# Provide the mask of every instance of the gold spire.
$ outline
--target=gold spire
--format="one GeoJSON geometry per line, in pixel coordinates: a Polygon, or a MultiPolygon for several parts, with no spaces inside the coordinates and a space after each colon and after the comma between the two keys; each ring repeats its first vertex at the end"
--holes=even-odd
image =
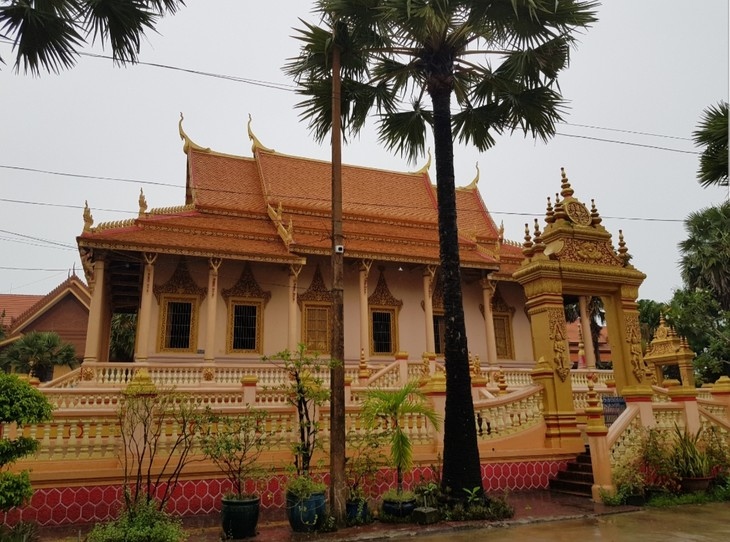
{"type": "Polygon", "coordinates": [[[529,224],[525,223],[525,231],[523,247],[522,253],[527,257],[531,257],[534,252],[533,245],[532,237],[530,231],[529,224]]]}
{"type": "Polygon", "coordinates": [[[602,219],[599,214],[596,207],[594,199],[591,199],[591,209],[590,213],[591,219],[591,224],[595,226],[601,223],[602,219]]]}
{"type": "Polygon", "coordinates": [[[252,117],[249,113],[249,119],[247,127],[248,135],[252,142],[252,152],[254,152],[258,149],[267,152],[274,152],[274,150],[270,148],[265,147],[253,133],[252,128],[252,117]]]}
{"type": "Polygon", "coordinates": [[[179,134],[181,138],[184,142],[183,147],[183,151],[186,155],[190,149],[206,152],[210,152],[210,148],[205,148],[193,142],[187,135],[184,130],[182,125],[184,118],[182,111],[180,114],[179,127],[179,134]]]}
{"type": "Polygon", "coordinates": [[[628,249],[625,242],[622,230],[619,230],[619,241],[618,258],[622,261],[624,266],[627,266],[631,257],[628,253],[628,249]]]}
{"type": "Polygon", "coordinates": [[[546,217],[545,219],[546,223],[551,224],[555,222],[555,215],[551,201],[551,199],[548,195],[547,200],[546,217]]]}
{"type": "Polygon", "coordinates": [[[564,168],[561,167],[561,194],[564,199],[572,196],[574,192],[571,186],[564,168]]]}

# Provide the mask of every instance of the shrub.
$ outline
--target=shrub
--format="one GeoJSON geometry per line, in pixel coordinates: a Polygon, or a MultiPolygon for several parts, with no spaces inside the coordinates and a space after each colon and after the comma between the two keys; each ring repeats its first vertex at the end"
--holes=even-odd
{"type": "Polygon", "coordinates": [[[87,542],[180,542],[186,540],[187,536],[180,521],[157,509],[155,502],[141,501],[133,508],[124,510],[117,519],[107,523],[98,525],[90,532],[87,538],[87,542]]]}

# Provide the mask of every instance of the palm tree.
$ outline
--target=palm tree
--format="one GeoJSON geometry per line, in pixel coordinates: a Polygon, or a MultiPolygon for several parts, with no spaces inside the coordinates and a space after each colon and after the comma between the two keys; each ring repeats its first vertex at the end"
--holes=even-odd
{"type": "Polygon", "coordinates": [[[129,314],[119,313],[114,313],[111,318],[110,341],[110,360],[115,361],[132,361],[134,356],[134,352],[136,336],[137,317],[136,313],[129,314]]]}
{"type": "Polygon", "coordinates": [[[692,289],[704,289],[712,293],[718,300],[724,310],[730,310],[730,202],[726,201],[717,206],[710,207],[690,214],[685,221],[685,228],[688,234],[687,239],[679,243],[679,247],[681,255],[680,263],[681,273],[686,286],[692,289]]]}
{"type": "Polygon", "coordinates": [[[390,456],[397,473],[397,492],[402,494],[403,484],[403,472],[411,467],[412,461],[412,443],[402,424],[402,417],[409,415],[423,416],[438,429],[439,420],[434,410],[426,401],[424,394],[419,388],[418,381],[413,381],[396,390],[373,389],[368,391],[362,407],[362,418],[366,426],[372,430],[378,429],[382,422],[386,428],[390,443],[390,456]]]}
{"type": "Polygon", "coordinates": [[[705,147],[700,158],[700,165],[697,176],[701,186],[706,187],[713,185],[728,187],[728,102],[722,101],[717,106],[711,105],[703,111],[703,116],[696,130],[693,134],[693,139],[696,147],[705,147]]]}
{"type": "Polygon", "coordinates": [[[78,364],[73,345],[64,342],[56,332],[49,332],[31,331],[19,339],[3,352],[2,361],[3,366],[11,365],[15,370],[26,374],[30,373],[44,381],[49,380],[52,375],[53,367],[57,365],[75,368],[78,364]]]}
{"type": "Polygon", "coordinates": [[[89,43],[100,41],[104,46],[109,45],[115,62],[119,64],[133,63],[137,61],[142,39],[147,31],[153,30],[160,17],[166,14],[172,14],[185,5],[184,0],[140,0],[130,1],[108,0],[58,0],[50,1],[28,0],[0,0],[0,37],[13,41],[13,48],[16,52],[14,70],[39,75],[41,71],[56,72],[73,67],[82,48],[89,43]]]}
{"type": "Polygon", "coordinates": [[[378,127],[383,144],[412,161],[424,153],[427,128],[432,128],[435,148],[441,271],[443,277],[446,327],[444,348],[447,384],[442,486],[459,495],[482,484],[475,420],[471,397],[468,351],[462,301],[456,208],[453,148],[455,137],[484,151],[495,143],[494,135],[519,129],[547,141],[555,132],[555,123],[561,120],[562,98],[557,89],[557,76],[567,65],[574,32],[587,27],[596,20],[592,0],[317,0],[315,10],[321,14],[325,29],[307,23],[296,35],[302,43],[301,55],[285,67],[300,85],[302,117],[308,121],[317,139],[323,139],[331,125],[331,54],[335,44],[342,53],[342,122],[347,131],[357,133],[373,105],[380,115],[378,127]],[[456,98],[457,111],[452,115],[452,96],[456,98]]]}

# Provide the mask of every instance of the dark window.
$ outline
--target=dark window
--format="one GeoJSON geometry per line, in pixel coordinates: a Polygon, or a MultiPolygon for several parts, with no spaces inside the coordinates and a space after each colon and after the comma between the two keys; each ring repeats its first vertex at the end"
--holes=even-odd
{"type": "Polygon", "coordinates": [[[434,335],[435,343],[435,354],[444,354],[445,338],[445,319],[443,315],[434,315],[433,318],[434,335]]]}
{"type": "Polygon", "coordinates": [[[245,305],[241,304],[233,306],[233,323],[232,346],[232,350],[242,350],[257,351],[257,305],[245,305]]]}
{"type": "Polygon", "coordinates": [[[386,312],[372,311],[372,318],[373,348],[373,353],[393,353],[393,348],[392,317],[392,312],[386,312]]]}
{"type": "Polygon", "coordinates": [[[171,349],[190,349],[192,311],[193,307],[191,302],[174,302],[172,301],[167,303],[167,315],[165,343],[165,347],[171,349]]]}

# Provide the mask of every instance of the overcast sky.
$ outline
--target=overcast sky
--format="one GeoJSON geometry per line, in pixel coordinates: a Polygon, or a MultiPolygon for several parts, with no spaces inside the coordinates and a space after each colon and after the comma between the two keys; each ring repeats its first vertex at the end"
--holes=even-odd
{"type": "MultiPolygon", "coordinates": [[[[64,280],[73,266],[82,277],[75,237],[81,232],[83,203],[87,199],[96,223],[131,218],[137,214],[139,190],[143,188],[150,208],[184,204],[185,161],[177,125],[181,111],[185,114],[184,129],[194,142],[224,153],[252,156],[245,127],[250,113],[254,132],[265,146],[290,154],[328,160],[330,146],[315,144],[293,106],[298,100],[280,67],[298,51],[292,30],[301,18],[313,21],[310,1],[188,0],[188,6],[175,16],[165,18],[143,46],[140,60],[181,70],[141,65],[119,68],[106,59],[82,56],[74,70],[38,78],[13,73],[11,45],[0,41],[0,52],[6,62],[0,73],[0,293],[45,294],[64,280]],[[226,78],[201,76],[193,71],[230,76],[226,78]]],[[[680,284],[677,243],[685,238],[683,219],[690,213],[726,199],[726,190],[701,188],[695,179],[698,157],[690,139],[704,108],[728,97],[728,0],[606,0],[599,10],[599,22],[580,38],[569,68],[560,78],[563,95],[571,102],[567,122],[549,144],[537,143],[518,134],[500,139],[495,147],[483,154],[468,146],[455,148],[457,185],[467,185],[475,177],[477,161],[481,172],[479,191],[498,225],[503,220],[507,237],[521,242],[525,223],[544,217],[546,198],[560,190],[560,167],[565,167],[577,197],[589,205],[593,198],[615,243],[621,228],[636,267],[648,275],[639,297],[665,301],[680,284]]],[[[343,149],[344,163],[405,171],[421,168],[426,159],[413,166],[381,149],[371,129],[343,149]]]]}

